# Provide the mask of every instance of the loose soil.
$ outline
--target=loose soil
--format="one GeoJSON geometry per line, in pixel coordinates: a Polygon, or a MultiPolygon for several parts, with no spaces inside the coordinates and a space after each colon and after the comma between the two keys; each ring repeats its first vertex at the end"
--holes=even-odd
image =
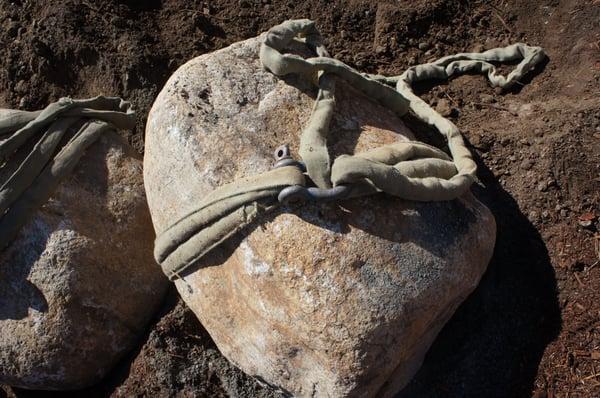
{"type": "MultiPolygon", "coordinates": [[[[172,72],[188,59],[255,35],[288,18],[314,18],[333,56],[363,71],[394,75],[411,65],[461,51],[480,50],[521,41],[546,48],[549,60],[511,92],[493,91],[481,76],[464,76],[436,87],[419,87],[420,94],[440,110],[447,110],[468,140],[478,160],[480,183],[473,191],[496,215],[498,236],[494,257],[481,283],[439,335],[417,376],[399,397],[600,397],[600,237],[597,233],[600,189],[600,0],[471,1],[441,0],[360,1],[290,0],[46,0],[17,0],[0,2],[0,42],[4,50],[0,70],[0,106],[35,110],[62,96],[119,95],[133,102],[138,112],[138,128],[126,137],[135,148],[142,152],[144,121],[154,98],[172,72]]],[[[190,396],[275,397],[277,393],[240,372],[223,358],[201,325],[172,290],[136,350],[126,356],[100,384],[64,396],[190,396]]],[[[53,394],[0,387],[0,397],[41,397],[53,394]]],[[[413,128],[427,137],[431,132],[413,121],[413,128]]]]}

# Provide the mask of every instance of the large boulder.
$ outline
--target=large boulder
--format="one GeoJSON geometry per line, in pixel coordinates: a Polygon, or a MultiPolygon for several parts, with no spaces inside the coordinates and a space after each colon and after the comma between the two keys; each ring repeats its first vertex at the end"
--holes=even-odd
{"type": "MultiPolygon", "coordinates": [[[[424,355],[442,327],[478,283],[490,259],[495,241],[495,223],[490,211],[469,193],[458,200],[434,203],[416,203],[380,195],[333,204],[291,206],[262,219],[215,250],[182,279],[174,282],[182,297],[199,318],[223,354],[249,374],[297,396],[333,397],[346,396],[390,396],[404,386],[419,368],[424,355]]],[[[262,69],[258,56],[261,36],[191,60],[171,77],[151,109],[147,125],[144,173],[149,206],[157,234],[193,208],[203,196],[220,185],[269,170],[273,164],[272,152],[279,145],[289,143],[293,152],[298,150],[299,134],[308,119],[316,92],[311,85],[292,77],[283,81],[262,69]]],[[[400,118],[339,81],[336,88],[337,104],[328,145],[333,155],[357,152],[391,142],[415,138],[400,118]]]]}
{"type": "Polygon", "coordinates": [[[19,387],[41,389],[72,389],[84,387],[98,381],[125,353],[133,348],[168,287],[168,281],[156,267],[152,255],[154,234],[144,192],[140,157],[115,133],[108,133],[92,145],[77,165],[76,171],[61,183],[48,202],[35,213],[16,238],[0,255],[0,382],[19,387]]]}

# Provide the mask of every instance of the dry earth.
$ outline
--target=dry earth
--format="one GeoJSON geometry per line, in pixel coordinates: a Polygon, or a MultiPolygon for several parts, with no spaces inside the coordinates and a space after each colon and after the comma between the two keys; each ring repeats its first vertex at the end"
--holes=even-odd
{"type": "MultiPolygon", "coordinates": [[[[256,34],[288,18],[307,17],[316,20],[334,56],[363,71],[398,75],[408,66],[460,51],[489,48],[520,41],[545,47],[550,58],[516,90],[506,93],[494,92],[479,75],[461,77],[437,87],[419,87],[420,93],[439,109],[448,112],[467,137],[479,163],[481,185],[475,188],[476,194],[493,211],[499,227],[495,255],[478,289],[461,307],[441,333],[416,378],[400,396],[487,397],[600,397],[600,239],[597,228],[600,211],[600,0],[547,0],[461,1],[455,0],[347,1],[291,0],[87,0],[17,0],[0,2],[0,42],[5,52],[0,67],[0,106],[35,109],[62,96],[120,95],[132,101],[138,112],[139,126],[127,139],[142,152],[144,120],[151,103],[170,74],[186,60],[256,34]]],[[[65,396],[205,396],[270,397],[276,394],[234,369],[219,353],[201,325],[172,291],[137,348],[100,385],[65,396]]],[[[50,394],[5,387],[0,388],[0,397],[42,397],[50,394]]],[[[413,128],[427,138],[432,133],[412,120],[413,128]]]]}

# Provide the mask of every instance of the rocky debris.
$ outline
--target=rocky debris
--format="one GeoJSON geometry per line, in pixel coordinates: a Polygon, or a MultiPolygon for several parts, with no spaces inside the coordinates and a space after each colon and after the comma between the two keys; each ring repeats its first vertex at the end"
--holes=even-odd
{"type": "Polygon", "coordinates": [[[376,54],[380,55],[385,54],[388,50],[387,46],[379,45],[375,47],[375,50],[376,54]]]}
{"type": "MultiPolygon", "coordinates": [[[[469,194],[456,201],[433,203],[413,203],[383,195],[346,201],[340,204],[303,205],[278,211],[222,245],[183,278],[176,281],[176,288],[210,334],[220,351],[247,373],[298,396],[391,396],[405,385],[417,371],[430,344],[458,306],[476,286],[492,254],[495,238],[495,223],[490,211],[469,194]]],[[[195,59],[182,66],[169,80],[153,106],[147,123],[144,174],[150,210],[157,234],[195,207],[198,198],[222,184],[271,169],[273,149],[287,142],[296,153],[300,133],[309,116],[316,90],[295,76],[280,80],[264,70],[258,60],[259,37],[195,59]]],[[[399,140],[413,139],[413,135],[399,118],[340,82],[336,89],[336,108],[329,147],[333,156],[360,151],[399,140]]]]}
{"type": "Polygon", "coordinates": [[[427,42],[420,42],[418,45],[419,50],[424,51],[428,50],[430,48],[430,44],[427,42]]]}
{"type": "Polygon", "coordinates": [[[470,52],[475,52],[479,53],[485,51],[485,47],[484,45],[480,43],[476,43],[471,47],[470,52]]]}
{"type": "Polygon", "coordinates": [[[445,117],[450,117],[453,113],[453,109],[451,106],[450,102],[446,99],[441,99],[437,102],[436,111],[445,117]]]}
{"type": "Polygon", "coordinates": [[[490,94],[483,93],[480,95],[480,99],[481,103],[486,104],[490,104],[496,102],[494,96],[490,94]]]}
{"type": "Polygon", "coordinates": [[[0,253],[0,382],[23,388],[50,389],[74,389],[90,385],[102,378],[123,355],[133,348],[169,285],[153,260],[152,251],[154,236],[143,187],[141,159],[115,132],[104,136],[87,151],[72,175],[61,183],[49,201],[37,211],[10,246],[0,253]]]}
{"type": "Polygon", "coordinates": [[[529,170],[533,167],[535,163],[533,159],[527,159],[523,160],[520,167],[524,170],[529,170]]]}
{"type": "Polygon", "coordinates": [[[582,214],[578,217],[578,221],[579,225],[585,228],[592,229],[593,225],[596,220],[596,215],[591,212],[587,212],[582,214]]]}

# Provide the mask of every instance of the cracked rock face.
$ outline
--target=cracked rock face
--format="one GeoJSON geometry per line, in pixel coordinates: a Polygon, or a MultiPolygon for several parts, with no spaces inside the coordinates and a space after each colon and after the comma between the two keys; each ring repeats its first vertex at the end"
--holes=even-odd
{"type": "MultiPolygon", "coordinates": [[[[469,194],[455,202],[416,203],[381,195],[333,204],[301,205],[284,209],[263,219],[210,254],[184,278],[175,282],[180,294],[206,328],[223,354],[247,373],[297,396],[390,396],[402,388],[416,372],[434,338],[459,305],[477,285],[492,254],[495,238],[495,222],[489,210],[469,194]]],[[[310,85],[292,77],[282,81],[262,69],[258,57],[260,36],[191,60],[172,76],[155,102],[148,119],[144,165],[145,183],[154,226],[158,234],[196,205],[201,197],[220,185],[271,169],[273,149],[288,142],[294,155],[298,149],[300,132],[308,119],[316,92],[310,85]]],[[[353,153],[395,141],[415,138],[406,125],[391,112],[365,98],[343,83],[338,81],[336,113],[332,122],[329,144],[331,154],[353,153]]]]}
{"type": "Polygon", "coordinates": [[[96,383],[136,343],[166,290],[169,282],[156,267],[152,254],[154,235],[146,202],[139,156],[114,132],[104,136],[89,148],[72,175],[63,181],[48,202],[36,212],[17,237],[0,255],[0,383],[26,388],[45,389],[77,389],[96,383]]]}

